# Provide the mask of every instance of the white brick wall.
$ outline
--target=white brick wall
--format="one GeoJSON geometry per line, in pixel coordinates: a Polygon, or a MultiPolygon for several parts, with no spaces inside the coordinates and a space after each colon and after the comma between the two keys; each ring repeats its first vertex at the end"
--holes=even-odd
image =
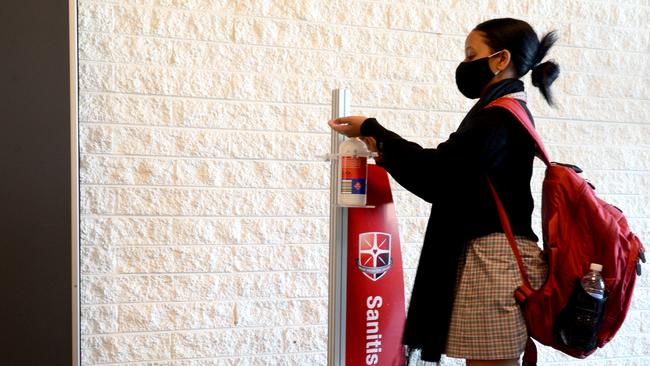
{"type": "MultiPolygon", "coordinates": [[[[551,54],[562,66],[562,76],[553,88],[560,108],[550,109],[530,84],[531,108],[554,159],[580,164],[605,198],[623,208],[641,239],[650,246],[650,2],[646,0],[612,1],[579,0],[372,1],[84,0],[79,2],[80,109],[81,128],[81,241],[82,364],[184,365],[322,365],[326,363],[327,311],[328,200],[329,166],[318,158],[329,149],[330,90],[341,86],[351,89],[354,113],[372,115],[406,137],[433,147],[453,131],[470,105],[456,90],[452,73],[462,57],[465,34],[480,21],[501,15],[526,19],[540,32],[558,28],[562,38],[551,54]]],[[[586,361],[576,361],[549,350],[541,350],[542,365],[650,365],[650,265],[639,282],[628,320],[615,340],[586,361]]],[[[430,207],[394,185],[403,247],[406,289],[409,293],[430,207]]],[[[538,163],[534,188],[538,192],[542,169],[538,163]]]]}

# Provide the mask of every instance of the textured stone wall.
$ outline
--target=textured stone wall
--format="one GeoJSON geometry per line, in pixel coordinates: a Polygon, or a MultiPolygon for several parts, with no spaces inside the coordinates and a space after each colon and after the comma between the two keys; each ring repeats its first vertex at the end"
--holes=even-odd
{"type": "MultiPolygon", "coordinates": [[[[330,90],[345,86],[352,91],[352,113],[376,116],[386,126],[427,146],[435,146],[454,130],[471,104],[456,91],[453,72],[463,55],[464,35],[480,21],[501,15],[526,19],[540,32],[558,28],[561,38],[551,56],[561,64],[563,74],[553,87],[559,106],[551,110],[528,84],[531,108],[553,159],[581,165],[602,196],[624,210],[639,237],[650,243],[650,1],[622,1],[486,1],[371,1],[83,0],[79,2],[81,194],[81,319],[83,364],[226,365],[321,365],[326,364],[329,165],[318,158],[329,149],[330,90]]],[[[640,278],[627,322],[613,343],[579,365],[650,365],[650,275],[640,278]]],[[[404,254],[407,293],[416,267],[429,206],[394,184],[404,254]]],[[[539,355],[543,364],[565,365],[575,361],[544,348],[539,355]]],[[[533,190],[538,194],[542,169],[537,163],[533,190]]]]}

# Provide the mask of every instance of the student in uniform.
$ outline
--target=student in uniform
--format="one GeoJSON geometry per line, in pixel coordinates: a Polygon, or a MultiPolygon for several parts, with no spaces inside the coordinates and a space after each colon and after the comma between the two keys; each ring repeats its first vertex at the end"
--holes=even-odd
{"type": "Polygon", "coordinates": [[[538,239],[531,228],[533,201],[530,187],[535,149],[534,142],[520,122],[506,109],[484,107],[499,97],[515,98],[529,114],[524,84],[520,79],[530,72],[533,85],[538,88],[548,103],[552,104],[550,86],[559,74],[559,66],[553,61],[542,61],[557,38],[553,31],[540,39],[529,24],[521,20],[504,18],[490,20],[480,24],[470,32],[465,41],[465,58],[456,69],[456,85],[465,97],[478,100],[464,118],[455,132],[436,148],[424,148],[382,127],[376,119],[363,116],[343,117],[329,122],[331,128],[349,137],[361,137],[372,151],[378,152],[377,163],[385,168],[401,186],[432,204],[409,307],[403,341],[409,352],[408,360],[438,362],[444,353],[449,357],[465,359],[468,366],[503,366],[518,365],[528,337],[522,313],[514,297],[514,292],[521,282],[520,273],[499,220],[495,202],[489,187],[488,178],[500,196],[508,216],[533,287],[539,288],[546,278],[547,264],[537,243],[538,239]]]}

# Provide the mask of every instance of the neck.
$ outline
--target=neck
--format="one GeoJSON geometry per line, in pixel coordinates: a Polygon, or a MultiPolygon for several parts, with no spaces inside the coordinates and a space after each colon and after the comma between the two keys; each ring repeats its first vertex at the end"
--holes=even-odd
{"type": "Polygon", "coordinates": [[[484,97],[488,90],[494,85],[504,80],[509,79],[516,79],[514,75],[511,70],[505,70],[497,75],[485,86],[481,92],[480,97],[484,97]]]}

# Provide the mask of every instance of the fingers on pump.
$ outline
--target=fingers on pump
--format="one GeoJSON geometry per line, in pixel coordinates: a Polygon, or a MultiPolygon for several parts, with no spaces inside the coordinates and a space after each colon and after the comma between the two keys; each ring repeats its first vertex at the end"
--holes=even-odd
{"type": "Polygon", "coordinates": [[[333,120],[331,120],[330,125],[333,129],[334,128],[338,130],[348,129],[351,125],[350,121],[347,118],[343,117],[342,118],[338,118],[333,120]]]}

